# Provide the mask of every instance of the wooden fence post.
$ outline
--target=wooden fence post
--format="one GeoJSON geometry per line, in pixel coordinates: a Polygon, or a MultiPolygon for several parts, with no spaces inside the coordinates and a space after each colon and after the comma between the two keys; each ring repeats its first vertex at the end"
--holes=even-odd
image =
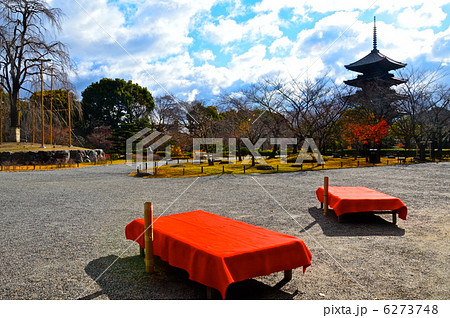
{"type": "Polygon", "coordinates": [[[147,273],[154,273],[153,245],[153,204],[150,202],[146,202],[144,205],[144,227],[145,225],[144,231],[145,253],[145,264],[147,273]]]}
{"type": "Polygon", "coordinates": [[[329,177],[324,177],[324,210],[323,208],[324,215],[328,215],[328,195],[329,181],[329,177]]]}

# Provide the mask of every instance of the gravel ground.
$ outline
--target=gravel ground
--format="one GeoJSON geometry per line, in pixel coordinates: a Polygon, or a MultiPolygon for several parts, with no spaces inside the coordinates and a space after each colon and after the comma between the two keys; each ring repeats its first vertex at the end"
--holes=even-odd
{"type": "Polygon", "coordinates": [[[155,215],[176,213],[200,209],[302,238],[313,254],[313,263],[303,276],[301,269],[295,270],[293,280],[281,288],[272,287],[282,278],[281,272],[230,285],[226,298],[235,299],[449,299],[449,239],[450,163],[427,164],[348,169],[266,175],[224,176],[171,179],[143,179],[128,177],[129,167],[122,165],[91,167],[56,171],[0,172],[0,299],[205,299],[205,287],[189,280],[185,272],[156,259],[157,274],[147,275],[144,271],[143,259],[138,255],[138,245],[124,239],[124,227],[130,221],[143,216],[143,203],[148,200],[155,203],[155,215]],[[335,214],[324,217],[314,192],[322,184],[324,175],[330,176],[330,185],[349,185],[366,186],[400,198],[408,207],[408,221],[399,219],[396,226],[390,223],[391,215],[364,217],[355,214],[344,223],[338,223],[335,214]]]}

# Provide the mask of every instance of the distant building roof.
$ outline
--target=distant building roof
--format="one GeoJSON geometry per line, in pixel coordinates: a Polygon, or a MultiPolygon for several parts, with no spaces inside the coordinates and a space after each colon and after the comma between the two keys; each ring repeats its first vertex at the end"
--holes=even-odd
{"type": "Polygon", "coordinates": [[[344,83],[351,86],[358,87],[362,88],[369,84],[376,82],[389,86],[397,85],[408,82],[406,80],[396,77],[392,74],[386,72],[382,74],[377,73],[371,74],[358,75],[356,79],[348,80],[344,81],[344,83]]]}
{"type": "Polygon", "coordinates": [[[345,65],[345,68],[352,71],[362,73],[362,75],[358,75],[356,79],[344,81],[344,83],[351,86],[363,88],[368,84],[378,81],[381,84],[387,85],[389,86],[401,84],[407,81],[403,79],[394,77],[395,76],[388,71],[399,69],[405,67],[406,63],[399,62],[394,60],[379,52],[377,48],[376,18],[374,16],[373,50],[370,53],[361,59],[351,64],[345,65]]]}
{"type": "Polygon", "coordinates": [[[396,61],[388,57],[381,53],[375,48],[367,55],[361,59],[353,63],[344,66],[349,70],[361,73],[368,73],[377,72],[382,70],[386,72],[397,69],[402,68],[406,66],[406,64],[401,62],[396,61]]]}

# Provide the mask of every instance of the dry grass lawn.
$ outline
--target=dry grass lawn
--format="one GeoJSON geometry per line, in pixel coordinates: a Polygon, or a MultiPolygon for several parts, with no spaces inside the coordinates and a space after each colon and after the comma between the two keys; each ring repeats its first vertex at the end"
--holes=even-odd
{"type": "MultiPolygon", "coordinates": [[[[141,176],[145,178],[166,178],[189,177],[193,177],[226,174],[241,174],[293,172],[302,170],[307,171],[329,169],[364,167],[374,166],[375,164],[367,163],[365,158],[359,158],[355,161],[353,158],[345,159],[325,157],[326,162],[323,166],[316,163],[318,162],[308,163],[304,163],[301,168],[297,166],[293,167],[294,163],[281,164],[280,159],[270,159],[266,160],[266,164],[272,166],[275,170],[258,170],[256,166],[251,167],[251,164],[243,164],[239,162],[235,164],[222,164],[216,163],[210,167],[206,162],[201,164],[185,163],[180,163],[183,167],[174,164],[161,166],[157,169],[152,171],[148,170],[141,171],[141,176]]],[[[375,166],[379,166],[399,164],[397,159],[382,158],[380,163],[375,166]]],[[[138,172],[134,171],[129,176],[136,176],[138,172]]],[[[409,159],[408,164],[413,162],[409,159]]]]}
{"type": "Polygon", "coordinates": [[[45,148],[41,148],[41,143],[19,143],[9,142],[0,143],[0,152],[5,152],[34,151],[45,151],[68,150],[88,150],[88,148],[76,147],[70,147],[66,145],[54,145],[44,144],[45,148]]]}

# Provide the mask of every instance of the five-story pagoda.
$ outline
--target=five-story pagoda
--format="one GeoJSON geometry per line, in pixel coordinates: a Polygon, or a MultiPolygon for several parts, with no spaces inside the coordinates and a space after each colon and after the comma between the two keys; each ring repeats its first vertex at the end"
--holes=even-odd
{"type": "Polygon", "coordinates": [[[374,24],[373,47],[372,51],[367,55],[361,59],[345,66],[348,70],[360,73],[355,79],[344,81],[345,84],[355,87],[360,88],[352,97],[353,102],[362,106],[374,113],[376,117],[385,119],[390,123],[398,116],[396,102],[402,97],[394,91],[391,87],[399,84],[406,83],[405,79],[395,77],[390,71],[399,69],[405,67],[405,63],[396,61],[382,54],[377,48],[376,18],[374,16],[374,24]]]}

